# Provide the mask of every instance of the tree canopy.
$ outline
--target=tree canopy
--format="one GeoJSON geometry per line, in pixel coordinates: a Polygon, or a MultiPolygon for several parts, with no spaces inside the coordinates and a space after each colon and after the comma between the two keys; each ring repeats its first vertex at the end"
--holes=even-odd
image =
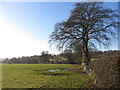
{"type": "Polygon", "coordinates": [[[85,39],[89,40],[89,46],[95,47],[97,45],[102,45],[106,46],[110,45],[111,41],[110,40],[114,38],[112,37],[117,37],[117,30],[113,29],[117,27],[117,23],[116,21],[118,16],[116,10],[112,10],[107,8],[107,9],[102,6],[102,3],[98,2],[90,2],[88,3],[77,3],[75,9],[72,10],[71,15],[67,20],[60,23],[58,23],[55,25],[55,29],[50,36],[50,42],[52,42],[57,43],[57,47],[61,48],[61,47],[65,46],[67,47],[71,46],[71,45],[79,42],[79,43],[83,41],[83,39],[85,39]],[[96,44],[97,42],[98,44],[96,44]]]}

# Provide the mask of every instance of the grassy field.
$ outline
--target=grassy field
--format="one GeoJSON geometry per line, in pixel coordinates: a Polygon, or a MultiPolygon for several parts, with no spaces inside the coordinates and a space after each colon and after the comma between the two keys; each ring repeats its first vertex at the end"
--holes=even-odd
{"type": "Polygon", "coordinates": [[[80,66],[73,65],[67,64],[9,64],[3,64],[2,67],[2,88],[81,88],[88,87],[95,84],[94,83],[93,78],[88,75],[84,73],[80,73],[72,71],[61,71],[63,70],[53,72],[47,71],[45,70],[60,69],[80,69],[80,66]],[[58,74],[60,75],[57,75],[58,74]]]}

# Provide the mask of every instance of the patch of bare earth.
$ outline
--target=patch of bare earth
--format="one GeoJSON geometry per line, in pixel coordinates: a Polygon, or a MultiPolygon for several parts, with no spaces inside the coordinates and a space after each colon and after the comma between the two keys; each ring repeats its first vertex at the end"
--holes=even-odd
{"type": "Polygon", "coordinates": [[[78,73],[86,74],[85,70],[84,72],[83,69],[69,69],[66,71],[72,71],[78,73]]]}

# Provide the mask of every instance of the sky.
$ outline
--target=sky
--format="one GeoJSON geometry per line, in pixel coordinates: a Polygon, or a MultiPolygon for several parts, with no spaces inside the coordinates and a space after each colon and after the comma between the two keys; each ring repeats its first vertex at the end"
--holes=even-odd
{"type": "MultiPolygon", "coordinates": [[[[0,58],[5,58],[20,57],[24,56],[41,55],[39,54],[43,51],[49,51],[49,53],[56,54],[60,53],[53,45],[51,48],[49,42],[48,44],[49,39],[49,35],[53,32],[55,24],[66,20],[69,18],[71,10],[74,9],[75,5],[75,2],[0,2],[0,58]]],[[[112,3],[105,3],[104,6],[114,9],[118,10],[118,3],[110,2],[112,3]]],[[[117,44],[113,44],[110,48],[111,49],[118,49],[118,48],[117,44]]],[[[103,49],[101,50],[105,50],[107,49],[103,49]]]]}

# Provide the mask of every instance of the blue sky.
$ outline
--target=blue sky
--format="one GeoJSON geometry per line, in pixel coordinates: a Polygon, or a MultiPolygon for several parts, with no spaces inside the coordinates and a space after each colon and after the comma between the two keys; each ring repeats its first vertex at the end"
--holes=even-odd
{"type": "MultiPolygon", "coordinates": [[[[49,37],[49,36],[52,32],[54,29],[54,25],[59,22],[61,22],[67,19],[70,15],[71,10],[74,9],[75,5],[75,2],[33,2],[1,2],[0,5],[0,39],[1,44],[0,49],[0,58],[11,57],[19,57],[24,56],[39,55],[44,49],[44,51],[47,50],[51,53],[59,53],[54,47],[50,48],[48,43],[49,37]]],[[[117,3],[116,3],[110,2],[112,3],[105,3],[104,6],[114,9],[118,9],[118,7],[117,3]]],[[[109,49],[118,49],[118,48],[117,44],[115,44],[109,49]]],[[[102,50],[104,50],[103,48],[102,50]]]]}

